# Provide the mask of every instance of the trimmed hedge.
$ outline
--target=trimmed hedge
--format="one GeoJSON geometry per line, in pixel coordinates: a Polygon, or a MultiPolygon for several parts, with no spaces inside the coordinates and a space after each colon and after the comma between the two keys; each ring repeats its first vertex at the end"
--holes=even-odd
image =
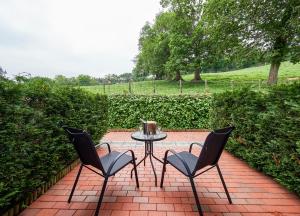
{"type": "Polygon", "coordinates": [[[175,96],[163,96],[159,95],[153,96],[123,95],[115,95],[113,96],[109,96],[109,128],[125,128],[129,129],[138,127],[140,124],[140,118],[147,120],[156,120],[163,128],[178,129],[188,129],[209,128],[209,111],[211,99],[210,97],[190,96],[183,95],[175,96]]]}
{"type": "Polygon", "coordinates": [[[24,198],[29,193],[33,191],[38,187],[47,182],[63,168],[76,159],[77,157],[63,130],[58,126],[58,122],[63,122],[71,126],[83,128],[90,132],[95,140],[101,138],[107,129],[107,109],[108,102],[106,96],[93,95],[79,89],[55,86],[48,82],[37,79],[20,84],[6,80],[0,80],[0,186],[0,209],[4,209],[24,198]]]}
{"type": "Polygon", "coordinates": [[[210,116],[212,128],[217,128],[232,124],[236,126],[233,137],[227,146],[227,150],[245,161],[253,167],[272,177],[290,190],[295,192],[300,196],[300,99],[300,83],[280,86],[271,88],[269,92],[264,94],[246,89],[214,95],[210,116]]]}
{"type": "Polygon", "coordinates": [[[5,80],[0,80],[0,209],[3,209],[23,198],[29,193],[48,181],[64,167],[76,159],[76,155],[63,130],[58,127],[58,122],[63,122],[69,125],[86,129],[92,134],[94,140],[101,138],[108,128],[134,128],[140,125],[140,118],[157,121],[163,128],[172,129],[190,129],[217,128],[233,124],[237,127],[227,147],[228,150],[257,169],[273,177],[282,184],[299,195],[300,189],[300,84],[274,87],[267,93],[256,92],[246,89],[209,96],[144,96],[128,95],[102,96],[90,94],[80,89],[56,86],[48,82],[38,79],[20,84],[5,80]]]}

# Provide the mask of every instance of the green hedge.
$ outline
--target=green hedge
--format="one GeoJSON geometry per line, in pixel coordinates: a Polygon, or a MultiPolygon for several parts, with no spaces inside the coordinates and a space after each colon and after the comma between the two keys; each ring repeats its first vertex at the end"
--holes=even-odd
{"type": "Polygon", "coordinates": [[[107,108],[108,102],[106,96],[92,95],[84,91],[79,89],[55,86],[42,80],[37,79],[21,84],[6,80],[0,80],[0,209],[4,209],[15,202],[21,199],[28,193],[34,190],[60,171],[64,167],[69,164],[77,157],[72,146],[68,141],[64,132],[57,124],[61,121],[69,125],[86,129],[92,134],[94,139],[100,139],[107,130],[107,108]]]}
{"type": "Polygon", "coordinates": [[[156,120],[163,128],[178,129],[186,129],[209,128],[209,112],[211,97],[187,96],[182,95],[178,96],[148,96],[126,95],[116,95],[114,96],[109,96],[109,128],[136,128],[140,123],[139,119],[142,118],[146,120],[156,120]]]}
{"type": "Polygon", "coordinates": [[[270,89],[269,92],[264,94],[247,89],[243,89],[239,91],[229,92],[215,95],[212,104],[211,115],[210,113],[212,127],[216,128],[231,124],[235,125],[234,137],[227,146],[227,149],[236,156],[244,160],[253,167],[271,176],[289,189],[300,195],[300,99],[300,84],[278,86],[270,89]]]}
{"type": "Polygon", "coordinates": [[[273,177],[282,184],[300,194],[300,92],[300,84],[285,86],[274,87],[268,93],[264,94],[245,89],[216,95],[212,98],[208,96],[141,96],[125,95],[105,96],[93,95],[79,89],[56,86],[38,79],[20,84],[10,81],[0,79],[0,209],[4,209],[47,181],[62,168],[73,161],[77,157],[72,147],[69,143],[62,129],[58,127],[58,122],[62,121],[69,125],[86,129],[93,135],[94,140],[101,138],[108,128],[135,128],[140,124],[139,119],[156,120],[163,128],[178,129],[217,128],[233,124],[237,127],[227,147],[229,151],[248,162],[252,166],[273,177]]]}

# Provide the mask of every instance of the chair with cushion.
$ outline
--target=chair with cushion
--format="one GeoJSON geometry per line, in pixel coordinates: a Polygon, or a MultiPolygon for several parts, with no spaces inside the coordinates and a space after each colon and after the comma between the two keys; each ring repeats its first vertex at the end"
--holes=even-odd
{"type": "Polygon", "coordinates": [[[232,204],[232,202],[224,180],[218,163],[220,157],[229,137],[231,133],[234,129],[234,127],[228,127],[226,128],[220,129],[212,131],[207,137],[203,145],[199,143],[193,143],[190,145],[189,152],[185,151],[177,153],[173,150],[167,150],[165,153],[164,161],[161,180],[161,187],[163,187],[164,175],[166,171],[166,165],[169,164],[176,168],[176,169],[189,178],[192,188],[196,202],[199,214],[202,216],[203,214],[200,203],[197,193],[193,178],[194,178],[215,167],[216,167],[225,191],[230,204],[232,204]],[[202,148],[198,157],[191,153],[193,145],[198,145],[202,148]],[[201,170],[204,168],[208,166],[208,168],[203,171],[201,170]],[[172,153],[171,156],[167,154],[172,153]]]}
{"type": "Polygon", "coordinates": [[[68,201],[70,203],[79,178],[81,172],[83,167],[85,167],[90,170],[103,177],[104,177],[104,181],[95,213],[95,216],[98,216],[108,179],[109,177],[114,175],[123,168],[129,164],[133,164],[135,174],[136,182],[137,187],[139,187],[135,158],[134,152],[131,150],[126,151],[122,153],[115,151],[111,151],[110,145],[107,143],[103,143],[99,146],[106,144],[108,148],[108,153],[100,158],[98,155],[95,146],[92,140],[90,135],[86,132],[80,129],[63,126],[63,128],[67,133],[70,140],[73,144],[75,149],[79,156],[81,163],[79,170],[77,175],[71,192],[68,201]],[[100,170],[101,173],[95,170],[95,169],[100,170]],[[131,153],[129,155],[125,153],[131,153]]]}

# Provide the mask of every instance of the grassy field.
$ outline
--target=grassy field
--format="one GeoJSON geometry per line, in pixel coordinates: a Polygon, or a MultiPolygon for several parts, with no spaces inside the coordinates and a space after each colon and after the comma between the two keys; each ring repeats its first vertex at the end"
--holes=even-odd
{"type": "MultiPolygon", "coordinates": [[[[205,82],[195,83],[190,82],[193,78],[193,74],[185,75],[183,76],[182,89],[182,94],[192,94],[215,93],[242,87],[243,86],[251,86],[251,88],[259,90],[265,88],[270,65],[263,65],[265,66],[253,67],[234,71],[215,73],[206,73],[202,74],[202,79],[207,81],[205,86],[205,82]]],[[[161,80],[159,81],[149,81],[135,82],[131,83],[132,94],[154,94],[154,84],[155,86],[155,93],[164,95],[177,94],[181,94],[179,82],[171,81],[161,80]]],[[[293,82],[288,79],[293,78],[300,79],[300,64],[294,64],[287,62],[283,62],[280,68],[279,75],[279,83],[293,82]]],[[[129,83],[122,83],[120,84],[105,85],[105,94],[124,94],[129,93],[129,83]]],[[[104,94],[104,85],[98,85],[96,86],[81,86],[85,89],[94,93],[104,94]]]]}

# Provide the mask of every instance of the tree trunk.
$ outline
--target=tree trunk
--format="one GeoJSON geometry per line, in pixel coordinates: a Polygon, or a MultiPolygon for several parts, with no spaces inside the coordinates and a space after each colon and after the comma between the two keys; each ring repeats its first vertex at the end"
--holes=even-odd
{"type": "Polygon", "coordinates": [[[272,61],[269,73],[268,84],[271,85],[277,84],[278,73],[280,65],[280,62],[278,62],[272,61]]]}
{"type": "Polygon", "coordinates": [[[271,65],[269,73],[268,84],[271,85],[277,84],[277,80],[279,68],[281,63],[285,56],[287,51],[287,39],[281,36],[280,36],[276,38],[273,49],[273,54],[274,54],[271,60],[271,65]]]}
{"type": "Polygon", "coordinates": [[[192,82],[200,82],[202,79],[200,75],[200,69],[196,69],[194,73],[194,80],[193,78],[192,82]]]}
{"type": "Polygon", "coordinates": [[[174,81],[177,81],[182,80],[183,81],[182,77],[179,71],[178,72],[177,70],[176,75],[174,79],[174,81]]]}
{"type": "Polygon", "coordinates": [[[166,79],[171,81],[173,78],[173,76],[172,75],[168,73],[166,76],[166,79]]]}

